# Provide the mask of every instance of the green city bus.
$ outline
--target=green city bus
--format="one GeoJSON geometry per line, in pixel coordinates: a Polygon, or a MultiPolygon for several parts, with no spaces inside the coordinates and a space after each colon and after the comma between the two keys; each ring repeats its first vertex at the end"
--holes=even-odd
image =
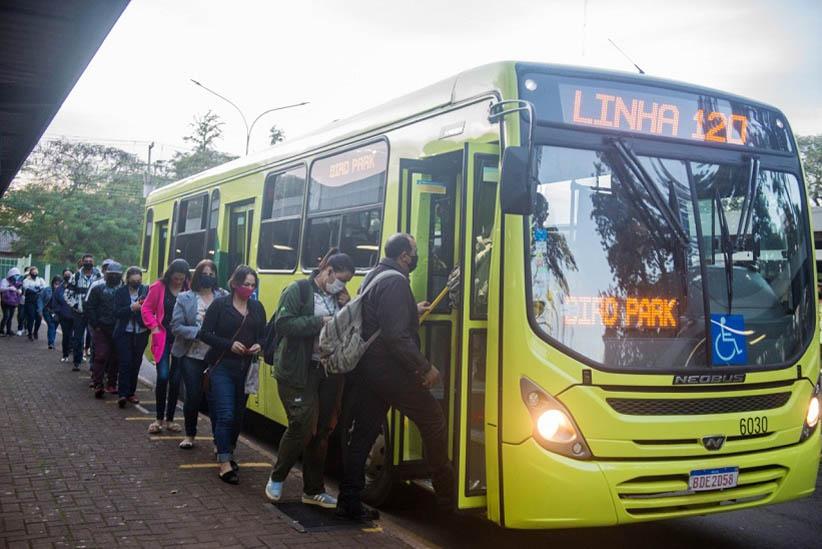
{"type": "MultiPolygon", "coordinates": [[[[214,258],[223,281],[237,264],[248,264],[260,271],[259,299],[271,313],[284,286],[310,272],[332,245],[352,256],[358,271],[348,288],[352,293],[380,258],[383,241],[399,230],[416,236],[421,262],[410,278],[416,299],[433,301],[456,270],[460,284],[419,327],[424,354],[442,371],[442,383],[432,390],[447,417],[460,511],[472,511],[508,528],[549,528],[609,525],[734,510],[804,497],[814,490],[820,452],[818,429],[820,359],[815,306],[815,266],[809,207],[796,143],[784,114],[771,106],[722,92],[641,75],[541,64],[502,62],[476,68],[310,134],[155,190],[147,199],[142,259],[149,279],[159,275],[170,260],[214,258]]],[[[397,482],[428,484],[421,440],[413,423],[392,410],[369,459],[367,496],[375,505],[387,500],[397,482]]],[[[249,409],[282,425],[286,421],[269,364],[260,369],[260,392],[249,400],[249,409]]]]}

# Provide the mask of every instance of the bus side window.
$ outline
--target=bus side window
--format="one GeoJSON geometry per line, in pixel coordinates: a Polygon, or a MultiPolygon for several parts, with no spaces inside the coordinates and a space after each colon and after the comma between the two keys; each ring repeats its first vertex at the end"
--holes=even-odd
{"type": "Polygon", "coordinates": [[[378,141],[341,153],[316,160],[311,164],[303,245],[302,266],[306,269],[314,268],[330,247],[338,247],[340,251],[350,255],[357,269],[367,269],[374,266],[379,259],[380,241],[388,157],[388,147],[385,141],[378,141]]]}
{"type": "Polygon", "coordinates": [[[260,269],[293,270],[297,265],[300,231],[305,187],[306,171],[305,166],[300,166],[284,172],[268,175],[265,182],[262,218],[260,229],[257,263],[260,269]]]}

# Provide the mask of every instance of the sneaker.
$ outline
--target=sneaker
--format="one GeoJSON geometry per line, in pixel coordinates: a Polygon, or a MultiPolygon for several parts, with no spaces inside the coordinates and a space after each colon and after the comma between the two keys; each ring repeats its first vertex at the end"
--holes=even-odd
{"type": "Polygon", "coordinates": [[[65,363],[68,362],[69,358],[70,357],[62,357],[60,360],[61,363],[65,363]]]}
{"type": "Polygon", "coordinates": [[[104,396],[104,388],[101,386],[99,386],[95,388],[94,395],[96,399],[102,399],[104,396]]]}
{"type": "Polygon", "coordinates": [[[117,388],[113,386],[110,386],[106,387],[105,391],[110,394],[117,394],[118,392],[117,388]]]}
{"type": "Polygon", "coordinates": [[[55,347],[51,344],[49,344],[48,347],[49,350],[53,350],[54,348],[55,347]]]}
{"type": "Polygon", "coordinates": [[[33,334],[28,334],[28,336],[27,336],[29,341],[33,341],[34,339],[32,335],[33,334]]]}
{"type": "Polygon", "coordinates": [[[120,409],[125,408],[127,402],[127,398],[125,397],[120,397],[117,402],[120,409]]]}
{"type": "Polygon", "coordinates": [[[272,502],[276,502],[279,501],[282,495],[283,486],[284,482],[275,482],[269,477],[268,481],[265,488],[265,494],[268,500],[272,502]]]}
{"type": "Polygon", "coordinates": [[[23,331],[22,330],[18,330],[17,332],[17,336],[21,336],[23,335],[23,331]]]}
{"type": "Polygon", "coordinates": [[[134,395],[130,395],[132,396],[127,397],[127,400],[132,403],[135,404],[139,404],[140,402],[139,398],[134,395]]]}
{"type": "Polygon", "coordinates": [[[301,500],[303,504],[317,506],[328,509],[334,509],[337,505],[337,499],[324,492],[319,494],[313,495],[302,494],[301,500]]]}

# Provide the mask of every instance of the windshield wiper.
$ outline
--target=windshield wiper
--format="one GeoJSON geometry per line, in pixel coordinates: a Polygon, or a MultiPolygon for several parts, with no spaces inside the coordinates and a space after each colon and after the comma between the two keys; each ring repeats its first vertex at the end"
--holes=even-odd
{"type": "MultiPolygon", "coordinates": [[[[622,163],[635,177],[641,184],[655,207],[663,216],[682,246],[688,246],[690,242],[689,236],[680,219],[679,212],[674,212],[637,158],[635,154],[619,139],[613,139],[612,143],[613,149],[617,152],[622,163]]],[[[678,202],[678,197],[675,197],[674,203],[678,202]]]]}
{"type": "Polygon", "coordinates": [[[719,220],[722,244],[724,259],[727,290],[728,312],[730,314],[732,310],[733,290],[733,243],[732,243],[727,220],[721,200],[717,189],[714,194],[714,200],[719,220]]]}
{"type": "Polygon", "coordinates": [[[737,238],[734,250],[742,250],[742,245],[747,237],[753,214],[753,207],[758,193],[759,181],[760,161],[754,157],[750,157],[748,164],[748,172],[747,191],[742,204],[737,232],[737,238]]]}

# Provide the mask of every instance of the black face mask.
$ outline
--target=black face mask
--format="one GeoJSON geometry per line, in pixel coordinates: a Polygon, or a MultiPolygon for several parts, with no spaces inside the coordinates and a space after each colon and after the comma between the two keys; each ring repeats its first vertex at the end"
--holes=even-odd
{"type": "Polygon", "coordinates": [[[33,279],[37,278],[38,274],[39,273],[30,273],[30,277],[33,279]]]}
{"type": "Polygon", "coordinates": [[[217,286],[217,281],[216,277],[209,275],[201,275],[199,278],[199,285],[203,288],[212,289],[217,286]]]}
{"type": "Polygon", "coordinates": [[[91,262],[85,262],[83,263],[83,267],[85,270],[89,270],[93,268],[93,263],[91,262]]]}
{"type": "Polygon", "coordinates": [[[408,268],[409,269],[409,273],[414,271],[416,269],[418,262],[418,257],[415,253],[415,255],[411,256],[411,262],[408,268]]]}
{"type": "Polygon", "coordinates": [[[138,289],[141,285],[141,281],[129,281],[128,284],[129,287],[133,289],[138,289]]]}
{"type": "Polygon", "coordinates": [[[71,277],[70,275],[68,276],[64,276],[63,279],[67,284],[70,281],[71,277]]]}

